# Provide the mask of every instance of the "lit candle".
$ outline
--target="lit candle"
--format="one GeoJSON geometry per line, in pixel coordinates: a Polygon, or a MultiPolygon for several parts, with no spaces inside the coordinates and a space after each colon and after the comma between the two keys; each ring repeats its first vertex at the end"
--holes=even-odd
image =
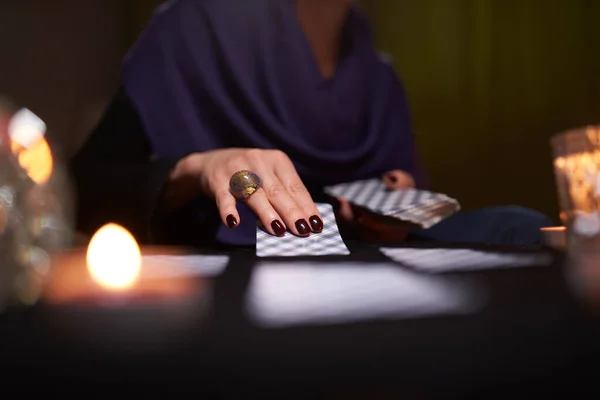
{"type": "Polygon", "coordinates": [[[551,229],[542,230],[542,236],[545,244],[554,247],[557,243],[563,248],[565,240],[569,252],[567,272],[570,276],[568,282],[575,285],[576,292],[597,301],[600,285],[600,251],[600,174],[600,126],[589,126],[584,128],[570,130],[555,136],[552,140],[552,145],[555,157],[554,163],[561,208],[561,218],[567,227],[568,235],[568,240],[560,233],[559,229],[551,229]]]}
{"type": "Polygon", "coordinates": [[[598,209],[600,197],[600,151],[577,153],[562,157],[558,157],[555,161],[555,166],[563,210],[563,221],[570,219],[570,226],[575,233],[585,236],[594,236],[600,233],[600,214],[598,209]]]}
{"type": "Polygon", "coordinates": [[[94,280],[108,289],[123,290],[133,286],[139,277],[142,264],[141,253],[137,243],[133,237],[128,231],[116,224],[108,224],[102,228],[94,235],[89,244],[86,255],[87,267],[94,280]]]}
{"type": "Polygon", "coordinates": [[[97,231],[86,248],[54,255],[51,272],[42,292],[42,301],[47,307],[57,310],[69,309],[68,313],[60,312],[52,314],[50,330],[74,343],[81,343],[91,348],[108,346],[114,348],[121,346],[129,353],[137,351],[146,354],[149,346],[155,351],[161,346],[170,348],[177,343],[190,340],[198,334],[196,327],[212,315],[213,294],[211,281],[196,276],[168,274],[168,270],[177,269],[176,261],[169,263],[164,261],[169,256],[186,254],[172,248],[150,247],[140,248],[131,234],[124,228],[115,224],[108,224],[97,231]],[[149,256],[160,255],[161,262],[154,263],[154,258],[149,256]]]}
{"type": "MultiPolygon", "coordinates": [[[[196,277],[171,277],[167,274],[144,275],[144,269],[149,267],[156,273],[157,266],[142,257],[142,253],[168,255],[185,253],[177,249],[157,248],[140,248],[132,235],[123,227],[110,223],[99,229],[92,238],[86,250],[73,250],[54,255],[52,271],[45,287],[43,298],[46,302],[62,304],[107,303],[120,305],[124,303],[152,301],[187,297],[204,286],[204,281],[196,277]]],[[[178,266],[161,263],[157,268],[175,268],[178,266]]]]}

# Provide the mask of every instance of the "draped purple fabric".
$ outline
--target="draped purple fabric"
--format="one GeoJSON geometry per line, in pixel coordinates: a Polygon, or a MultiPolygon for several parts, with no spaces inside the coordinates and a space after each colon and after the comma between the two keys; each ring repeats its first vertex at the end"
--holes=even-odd
{"type": "MultiPolygon", "coordinates": [[[[294,0],[175,0],[165,4],[158,9],[151,23],[127,56],[122,69],[122,84],[138,112],[156,157],[181,157],[189,153],[232,147],[279,149],[288,154],[304,181],[310,185],[324,185],[377,176],[389,170],[400,169],[411,172],[420,182],[405,93],[390,64],[384,61],[374,49],[369,25],[358,9],[352,9],[345,25],[341,55],[335,75],[330,79],[323,79],[295,13],[294,0]]],[[[224,242],[237,242],[224,237],[234,233],[222,233],[224,242]]]]}

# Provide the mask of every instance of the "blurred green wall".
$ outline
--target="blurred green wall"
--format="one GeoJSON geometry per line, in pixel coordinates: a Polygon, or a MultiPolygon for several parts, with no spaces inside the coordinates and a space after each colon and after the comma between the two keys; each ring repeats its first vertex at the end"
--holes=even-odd
{"type": "Polygon", "coordinates": [[[597,123],[600,119],[599,87],[600,37],[596,24],[600,15],[600,2],[591,0],[376,0],[366,4],[375,32],[379,48],[392,54],[398,71],[406,86],[412,109],[414,127],[423,160],[432,188],[457,196],[465,208],[503,204],[517,204],[535,208],[557,218],[557,205],[550,159],[549,137],[558,131],[587,123],[597,123]]]}
{"type": "Polygon", "coordinates": [[[125,12],[128,16],[129,22],[127,32],[127,39],[128,45],[134,42],[139,34],[150,20],[155,9],[159,5],[165,2],[167,0],[128,0],[123,3],[125,8],[125,12]]]}
{"type": "MultiPolygon", "coordinates": [[[[600,1],[592,0],[372,0],[362,2],[372,21],[379,48],[393,55],[398,72],[406,86],[412,110],[414,126],[423,162],[432,188],[456,196],[466,208],[491,205],[516,204],[535,208],[556,218],[557,210],[548,139],[552,134],[567,128],[600,121],[600,55],[600,31],[595,26],[600,14],[600,1]]],[[[127,3],[131,22],[129,31],[131,42],[148,20],[159,0],[133,0],[127,3]]]]}

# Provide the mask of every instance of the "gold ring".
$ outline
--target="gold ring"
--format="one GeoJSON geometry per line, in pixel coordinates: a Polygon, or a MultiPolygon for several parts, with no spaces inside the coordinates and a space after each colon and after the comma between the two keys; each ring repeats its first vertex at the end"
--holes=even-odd
{"type": "Polygon", "coordinates": [[[230,191],[234,197],[239,200],[246,200],[260,188],[262,184],[260,177],[256,174],[250,171],[246,170],[242,170],[233,174],[231,177],[229,187],[230,185],[230,191]]]}

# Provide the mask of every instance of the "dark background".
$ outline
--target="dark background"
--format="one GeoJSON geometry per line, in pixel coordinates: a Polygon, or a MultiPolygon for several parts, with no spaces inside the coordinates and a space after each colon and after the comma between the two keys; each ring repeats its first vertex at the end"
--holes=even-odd
{"type": "MultiPolygon", "coordinates": [[[[538,209],[554,217],[558,216],[548,140],[552,134],[571,127],[598,122],[600,115],[600,29],[596,26],[600,16],[600,2],[593,0],[371,0],[362,2],[372,20],[379,48],[391,54],[408,91],[421,155],[432,188],[457,197],[465,208],[503,204],[517,204],[538,209]]],[[[151,15],[158,0],[0,0],[0,91],[32,109],[46,120],[52,130],[51,137],[61,145],[55,150],[66,158],[76,150],[95,123],[117,85],[120,60],[151,15]]]]}

